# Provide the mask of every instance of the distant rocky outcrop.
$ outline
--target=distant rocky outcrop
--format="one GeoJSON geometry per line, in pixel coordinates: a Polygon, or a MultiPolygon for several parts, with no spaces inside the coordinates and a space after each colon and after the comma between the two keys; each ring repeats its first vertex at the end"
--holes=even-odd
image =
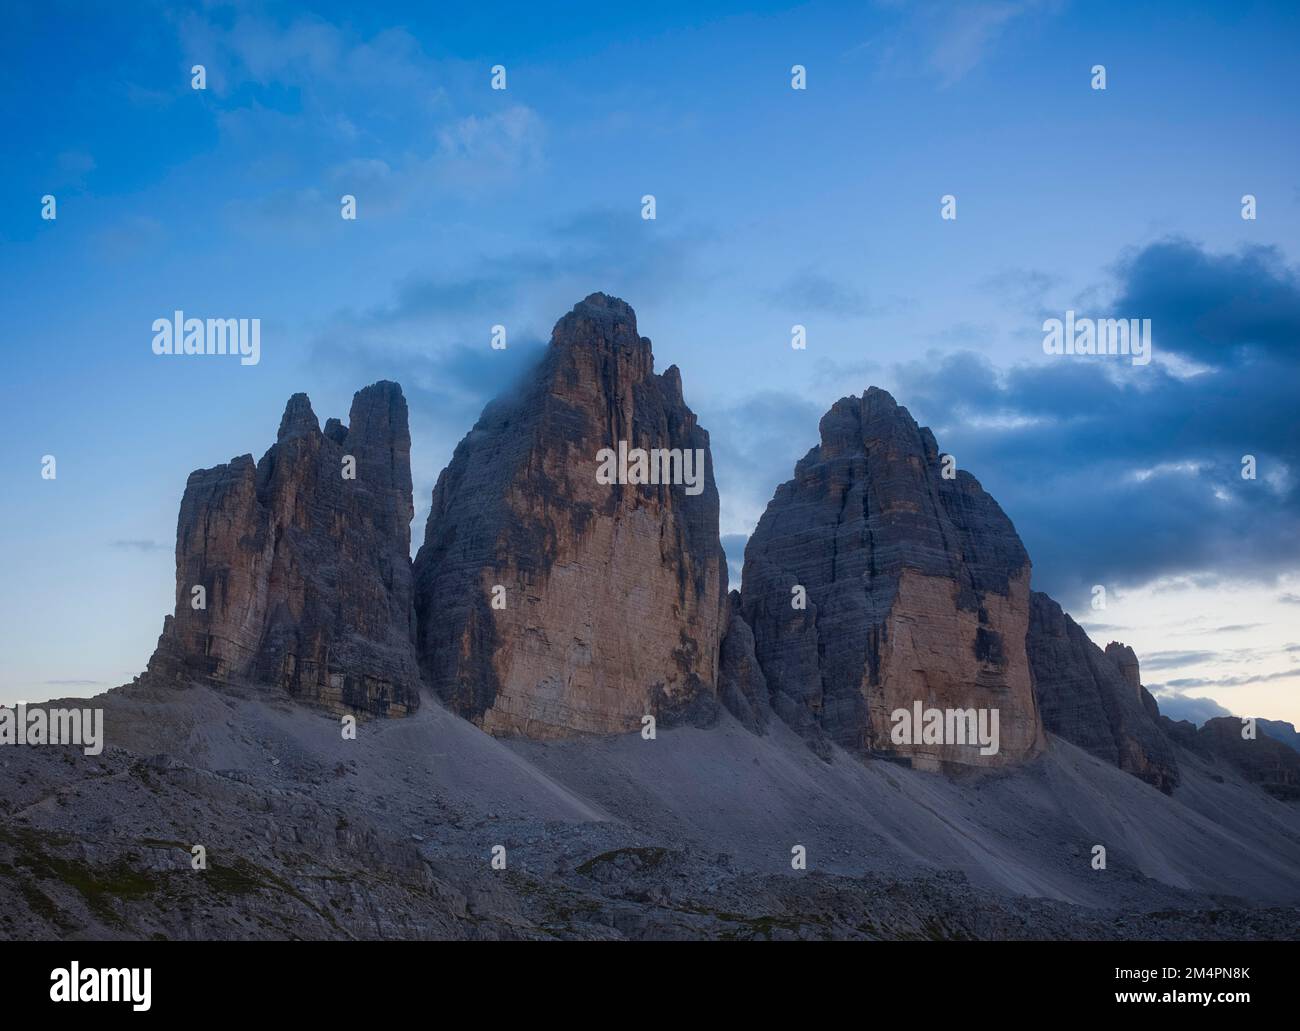
{"type": "Polygon", "coordinates": [[[1270,720],[1261,718],[1256,721],[1260,729],[1263,733],[1287,746],[1293,750],[1300,752],[1300,735],[1292,723],[1279,720],[1270,720]]]}
{"type": "Polygon", "coordinates": [[[420,656],[428,681],[449,706],[490,732],[546,738],[581,732],[611,733],[639,729],[646,714],[668,721],[708,719],[715,711],[717,668],[726,594],[726,568],[718,532],[719,505],[707,436],[684,401],[677,367],[655,375],[650,341],[639,335],[634,311],[622,300],[593,293],[558,322],[540,368],[515,394],[490,402],[437,481],[423,544],[414,563],[420,656]],[[621,443],[628,450],[670,449],[678,459],[703,457],[690,471],[696,484],[653,482],[619,482],[598,482],[603,450],[618,455],[621,443]]]}
{"type": "Polygon", "coordinates": [[[746,548],[741,594],[743,614],[753,633],[756,656],[777,712],[821,751],[828,739],[858,753],[898,756],[928,769],[946,764],[996,765],[1021,761],[1046,747],[1025,649],[1029,617],[1030,561],[1010,521],[971,474],[953,467],[946,477],[937,443],[887,392],[873,387],[860,397],[842,398],[820,421],[821,442],[796,465],[794,478],[777,489],[746,548]],[[891,714],[919,703],[925,708],[998,711],[1000,746],[997,755],[983,756],[973,744],[893,741],[891,714]]]}
{"type": "Polygon", "coordinates": [[[1161,716],[1162,726],[1168,736],[1179,744],[1212,761],[1228,763],[1242,776],[1275,797],[1288,801],[1300,800],[1300,754],[1264,731],[1263,724],[1277,721],[1256,720],[1252,737],[1241,717],[1213,717],[1198,729],[1189,721],[1173,721],[1161,716]]]}
{"type": "Polygon", "coordinates": [[[1047,595],[1035,591],[1031,598],[1031,614],[1027,647],[1043,721],[1047,729],[1169,794],[1180,780],[1174,750],[1160,723],[1159,709],[1153,697],[1141,685],[1138,661],[1132,649],[1113,641],[1104,651],[1091,641],[1081,627],[1047,595]]]}
{"type": "Polygon", "coordinates": [[[181,504],[176,543],[176,603],[149,665],[149,676],[172,679],[201,678],[214,682],[263,684],[337,711],[356,710],[377,715],[404,715],[419,704],[419,669],[415,651],[409,525],[413,515],[407,404],[397,383],[379,382],[355,394],[347,427],[330,418],[323,432],[305,394],[295,394],[287,403],[276,442],[255,466],[251,454],[190,475],[181,504]]]}

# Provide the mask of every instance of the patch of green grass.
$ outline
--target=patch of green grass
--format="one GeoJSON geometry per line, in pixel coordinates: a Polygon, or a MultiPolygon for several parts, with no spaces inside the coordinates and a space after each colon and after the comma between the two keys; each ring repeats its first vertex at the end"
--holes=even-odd
{"type": "Polygon", "coordinates": [[[656,847],[627,847],[603,853],[588,860],[577,867],[575,872],[581,875],[590,875],[597,865],[606,862],[613,862],[621,855],[633,855],[640,860],[640,868],[654,868],[660,865],[669,853],[668,849],[656,847]]]}
{"type": "MultiPolygon", "coordinates": [[[[0,838],[16,849],[15,862],[26,869],[35,880],[62,882],[78,891],[91,911],[110,925],[121,926],[122,922],[116,910],[115,900],[139,898],[158,890],[160,882],[148,873],[133,868],[122,860],[100,870],[46,851],[45,844],[69,844],[71,840],[61,835],[39,834],[29,828],[0,828],[0,838]]],[[[57,906],[42,892],[19,876],[19,884],[27,883],[31,891],[25,891],[29,904],[47,918],[58,920],[57,906]]]]}

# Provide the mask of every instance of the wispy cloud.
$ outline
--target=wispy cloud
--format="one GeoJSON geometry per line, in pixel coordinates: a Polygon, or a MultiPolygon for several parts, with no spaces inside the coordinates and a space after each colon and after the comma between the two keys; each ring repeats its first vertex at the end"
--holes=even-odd
{"type": "Polygon", "coordinates": [[[902,14],[895,36],[884,48],[885,59],[891,66],[920,65],[944,87],[951,86],[991,57],[1013,28],[1034,16],[1055,13],[1062,5],[1054,0],[975,0],[956,4],[933,0],[907,4],[901,0],[881,0],[879,6],[902,14]]]}
{"type": "Polygon", "coordinates": [[[1147,686],[1152,690],[1158,688],[1179,691],[1193,689],[1235,687],[1291,679],[1300,678],[1300,666],[1269,673],[1205,677],[1181,678],[1147,686]]]}
{"type": "Polygon", "coordinates": [[[111,541],[110,546],[116,549],[144,552],[171,551],[171,546],[149,539],[122,539],[111,541]]]}
{"type": "Polygon", "coordinates": [[[804,270],[777,287],[766,292],[763,298],[771,305],[796,312],[805,311],[851,317],[869,314],[872,310],[863,291],[817,271],[804,270]]]}

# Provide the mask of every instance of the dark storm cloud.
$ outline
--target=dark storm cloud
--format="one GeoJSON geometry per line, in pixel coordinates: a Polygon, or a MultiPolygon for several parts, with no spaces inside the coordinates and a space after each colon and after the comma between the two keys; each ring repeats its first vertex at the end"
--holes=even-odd
{"type": "Polygon", "coordinates": [[[1035,562],[1035,585],[1072,602],[1093,583],[1135,586],[1164,575],[1197,573],[1265,581],[1300,568],[1300,428],[1295,399],[1300,387],[1300,282],[1273,249],[1249,248],[1232,255],[1212,255],[1183,240],[1155,244],[1127,257],[1116,267],[1120,278],[1114,316],[1152,318],[1156,352],[1174,353],[1210,368],[1196,375],[1177,375],[1156,363],[1141,368],[1113,359],[1062,357],[1001,372],[979,353],[952,353],[899,368],[899,398],[921,422],[934,425],[943,446],[997,498],[1017,526],[1035,562]],[[1258,479],[1241,478],[1243,455],[1257,459],[1258,479]]]}
{"type": "Polygon", "coordinates": [[[1188,240],[1174,239],[1149,246],[1121,260],[1118,271],[1124,285],[1114,308],[1125,317],[1151,318],[1159,328],[1159,344],[1198,362],[1219,366],[1234,364],[1247,350],[1270,354],[1295,362],[1300,344],[1300,281],[1275,247],[1248,246],[1231,255],[1210,255],[1188,240]]]}

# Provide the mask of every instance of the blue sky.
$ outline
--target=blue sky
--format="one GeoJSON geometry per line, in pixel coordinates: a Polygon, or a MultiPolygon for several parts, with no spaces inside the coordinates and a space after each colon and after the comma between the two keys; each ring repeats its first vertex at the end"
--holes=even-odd
{"type": "Polygon", "coordinates": [[[662,367],[680,366],[688,400],[712,434],[725,540],[733,562],[772,492],[816,439],[817,420],[836,398],[874,384],[889,388],[1006,507],[1035,561],[1035,585],[1055,595],[1099,639],[1131,642],[1173,711],[1228,711],[1300,721],[1300,449],[1294,400],[1300,387],[1299,12],[1290,4],[1001,3],[753,4],[566,5],[561,15],[530,5],[10,4],[0,56],[4,406],[0,701],[98,692],[141,671],[172,602],[175,514],[188,472],[268,447],[289,394],[305,389],[321,417],[346,415],[352,391],[379,378],[399,379],[412,403],[418,541],[433,481],[485,401],[528,365],[559,315],[595,289],[630,301],[662,367]],[[1152,318],[1157,358],[1150,366],[1043,354],[1041,322],[1065,312],[1152,318]],[[261,363],[155,357],[150,324],[178,308],[197,316],[261,318],[261,363]],[[1090,610],[1090,585],[1108,586],[1108,609],[1090,610]],[[1256,482],[1236,474],[1244,453],[1259,458],[1256,482]],[[791,324],[808,327],[807,351],[789,348],[791,324]],[[490,326],[507,326],[507,351],[489,349],[490,326]],[[358,220],[339,218],[342,194],[357,197],[358,220]],[[807,91],[790,89],[791,65],[807,67],[807,91]],[[1107,66],[1107,90],[1090,89],[1092,65],[1107,66]],[[940,219],[942,195],[957,196],[957,220],[940,219]],[[657,220],[639,218],[643,194],[656,195],[657,220]],[[1258,219],[1239,217],[1244,193],[1257,196],[1258,219]],[[191,65],[205,65],[208,89],[191,89],[191,65]],[[44,454],[57,457],[58,479],[40,479],[44,454]],[[489,88],[494,64],[506,66],[507,90],[489,88]],[[57,220],[40,219],[44,194],[57,197],[57,220]]]}

